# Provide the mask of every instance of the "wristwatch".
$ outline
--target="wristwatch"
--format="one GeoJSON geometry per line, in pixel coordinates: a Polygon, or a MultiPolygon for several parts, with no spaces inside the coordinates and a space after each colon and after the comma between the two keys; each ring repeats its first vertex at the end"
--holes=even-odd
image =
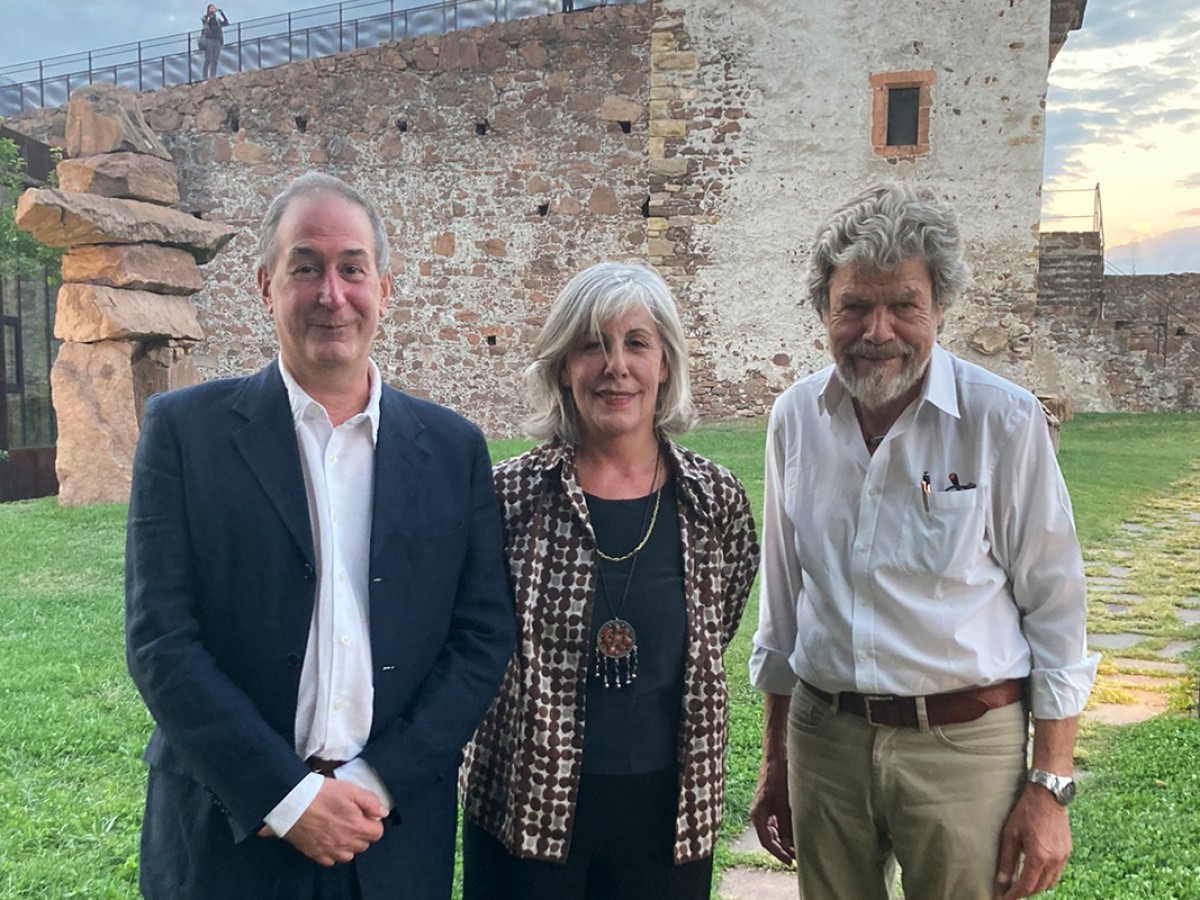
{"type": "Polygon", "coordinates": [[[1028,781],[1046,788],[1052,794],[1059,805],[1065,807],[1071,803],[1075,796],[1075,783],[1071,777],[1058,775],[1032,767],[1028,773],[1028,781]]]}

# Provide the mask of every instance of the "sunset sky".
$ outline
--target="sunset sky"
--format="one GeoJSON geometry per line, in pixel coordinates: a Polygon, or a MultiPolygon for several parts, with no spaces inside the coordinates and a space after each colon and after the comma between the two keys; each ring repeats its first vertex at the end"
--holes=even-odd
{"type": "MultiPolygon", "coordinates": [[[[1044,229],[1086,227],[1094,204],[1090,190],[1099,182],[1110,271],[1135,272],[1200,271],[1200,0],[1089,0],[1082,29],[1072,33],[1051,69],[1047,108],[1044,229]],[[1050,218],[1058,214],[1085,218],[1050,218]]],[[[194,0],[45,0],[0,0],[0,67],[197,29],[205,3],[194,0]]],[[[226,5],[230,20],[241,21],[305,9],[321,4],[280,0],[232,0],[226,5]]],[[[347,15],[371,15],[388,8],[388,2],[346,2],[347,15]]],[[[428,0],[397,0],[396,8],[421,5],[428,0]]],[[[557,0],[546,0],[548,8],[558,7],[557,0]]]]}
{"type": "Polygon", "coordinates": [[[1093,197],[1085,193],[1054,193],[1054,189],[1092,189],[1099,182],[1109,271],[1127,274],[1200,270],[1200,0],[1089,0],[1082,29],[1071,34],[1051,69],[1047,108],[1047,135],[1043,229],[1072,228],[1079,220],[1050,220],[1044,214],[1091,215],[1093,197]]]}

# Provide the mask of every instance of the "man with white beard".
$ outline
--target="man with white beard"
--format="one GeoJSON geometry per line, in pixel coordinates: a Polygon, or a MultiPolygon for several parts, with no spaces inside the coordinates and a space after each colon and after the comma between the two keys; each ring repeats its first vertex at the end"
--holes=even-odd
{"type": "Polygon", "coordinates": [[[1095,677],[1097,658],[1086,656],[1084,572],[1070,505],[1039,402],[1029,392],[937,346],[946,311],[970,282],[954,210],[926,190],[899,183],[874,186],[835,212],[819,229],[810,257],[809,298],[825,324],[834,365],[795,384],[774,404],[767,439],[760,616],[751,663],[751,681],[765,693],[763,761],[751,814],[763,845],[784,862],[797,861],[800,893],[807,900],[881,900],[891,897],[898,863],[906,897],[1017,900],[1054,886],[1072,849],[1068,817],[1076,726],[1095,677]],[[1031,765],[1026,767],[1030,714],[1033,720],[1031,765]]]}

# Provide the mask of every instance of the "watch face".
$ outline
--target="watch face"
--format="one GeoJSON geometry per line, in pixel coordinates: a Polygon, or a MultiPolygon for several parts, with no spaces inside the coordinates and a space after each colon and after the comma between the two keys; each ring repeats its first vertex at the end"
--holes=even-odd
{"type": "Polygon", "coordinates": [[[1056,775],[1036,769],[1031,769],[1029,773],[1029,780],[1040,785],[1048,790],[1059,804],[1065,807],[1071,803],[1075,796],[1075,782],[1069,777],[1056,775]]]}
{"type": "Polygon", "coordinates": [[[1059,795],[1059,802],[1065,806],[1071,803],[1075,799],[1076,788],[1073,780],[1067,780],[1066,784],[1062,786],[1059,795]]]}

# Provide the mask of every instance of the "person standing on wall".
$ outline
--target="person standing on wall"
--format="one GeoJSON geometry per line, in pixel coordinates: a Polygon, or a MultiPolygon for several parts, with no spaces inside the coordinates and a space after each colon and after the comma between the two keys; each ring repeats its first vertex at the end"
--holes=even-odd
{"type": "Polygon", "coordinates": [[[209,4],[206,11],[201,20],[202,24],[200,40],[202,50],[204,54],[203,75],[204,80],[216,77],[219,58],[223,45],[223,27],[230,24],[223,10],[219,9],[213,4],[209,4]]]}
{"type": "Polygon", "coordinates": [[[1054,886],[1072,849],[1069,820],[1076,725],[1095,678],[1098,658],[1086,653],[1086,584],[1067,491],[1055,457],[1043,409],[1031,392],[952,355],[937,344],[946,311],[970,282],[956,213],[927,189],[893,182],[869,189],[834,212],[819,229],[809,259],[808,298],[824,323],[834,364],[787,389],[773,405],[767,437],[760,616],[751,662],[752,682],[766,693],[762,770],[750,814],[763,845],[781,860],[797,862],[800,893],[807,900],[890,899],[898,863],[905,896],[925,900],[1017,900],[1054,886]],[[1032,768],[1027,765],[1028,715],[1033,714],[1032,768]]]}

